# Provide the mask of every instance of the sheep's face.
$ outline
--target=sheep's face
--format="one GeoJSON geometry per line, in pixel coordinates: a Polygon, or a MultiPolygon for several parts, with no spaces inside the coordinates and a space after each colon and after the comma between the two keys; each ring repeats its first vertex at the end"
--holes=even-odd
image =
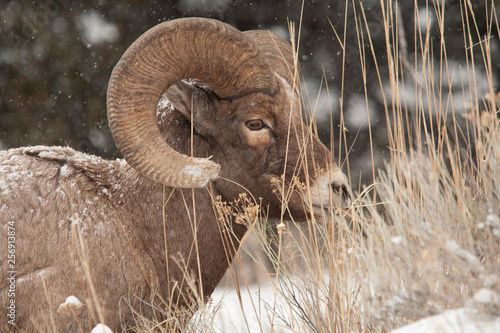
{"type": "Polygon", "coordinates": [[[161,116],[169,130],[163,132],[168,143],[184,154],[190,155],[190,146],[191,128],[193,128],[193,141],[194,156],[201,157],[213,156],[213,160],[221,166],[221,177],[214,182],[214,186],[227,202],[233,200],[241,193],[248,191],[258,200],[262,198],[263,207],[269,207],[269,218],[280,218],[282,210],[286,217],[301,221],[307,218],[310,213],[307,196],[311,194],[314,210],[321,210],[320,206],[328,207],[331,193],[347,195],[347,182],[345,177],[337,166],[331,161],[330,152],[316,137],[311,135],[308,127],[301,120],[298,95],[294,92],[285,80],[281,80],[279,90],[273,97],[263,93],[252,94],[233,100],[219,99],[214,93],[195,84],[178,83],[169,89],[165,95],[175,108],[165,108],[161,116]],[[286,203],[286,209],[281,208],[283,199],[286,203]],[[174,121],[182,126],[173,126],[174,121]],[[171,126],[177,128],[173,132],[171,126]],[[307,191],[307,183],[311,191],[307,191]]]}

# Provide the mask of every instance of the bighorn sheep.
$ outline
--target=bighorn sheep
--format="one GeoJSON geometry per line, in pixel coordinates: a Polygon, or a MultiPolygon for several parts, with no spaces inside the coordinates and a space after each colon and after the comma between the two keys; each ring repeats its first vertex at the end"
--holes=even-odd
{"type": "Polygon", "coordinates": [[[211,19],[188,18],[169,21],[152,28],[131,45],[114,69],[110,79],[107,98],[109,124],[116,143],[125,160],[107,160],[75,151],[71,148],[38,146],[0,151],[0,219],[2,234],[0,238],[0,265],[3,278],[0,282],[1,331],[13,330],[8,321],[12,318],[18,329],[30,331],[88,332],[98,322],[103,322],[114,330],[134,325],[134,310],[148,318],[155,316],[154,309],[185,306],[192,287],[206,297],[210,295],[227,269],[238,243],[247,228],[242,224],[222,225],[214,205],[214,198],[220,195],[221,201],[232,202],[244,191],[257,199],[268,218],[304,220],[318,209],[308,209],[300,187],[290,190],[297,180],[310,185],[313,207],[319,207],[329,202],[329,194],[339,192],[346,197],[349,191],[346,177],[332,160],[328,150],[302,121],[291,47],[284,39],[267,31],[251,31],[243,33],[226,24],[211,19]],[[68,296],[75,296],[83,304],[58,313],[58,308],[68,296]],[[277,184],[274,178],[289,192],[286,209],[282,208],[281,197],[275,193],[277,184]],[[187,272],[194,276],[199,285],[189,287],[184,279],[187,272]],[[171,103],[157,113],[162,95],[171,103]]]}

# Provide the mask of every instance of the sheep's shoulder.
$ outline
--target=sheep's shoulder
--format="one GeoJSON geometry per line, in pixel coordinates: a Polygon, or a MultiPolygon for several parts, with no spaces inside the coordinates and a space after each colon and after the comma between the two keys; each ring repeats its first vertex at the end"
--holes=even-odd
{"type": "MultiPolygon", "coordinates": [[[[108,160],[78,152],[70,148],[37,146],[0,151],[0,230],[6,236],[9,229],[15,234],[17,297],[18,304],[25,306],[34,300],[45,300],[50,294],[52,307],[45,312],[40,312],[41,320],[57,312],[57,308],[69,295],[74,295],[83,302],[91,297],[84,288],[79,288],[81,282],[85,286],[85,270],[91,270],[99,300],[109,301],[110,307],[120,303],[123,290],[139,295],[147,286],[143,271],[154,274],[154,264],[144,251],[144,245],[132,223],[127,223],[128,211],[119,208],[131,205],[120,204],[121,193],[130,189],[121,189],[127,175],[136,175],[123,160],[108,160]],[[135,253],[141,257],[140,264],[135,259],[135,253]]],[[[0,282],[0,307],[5,308],[9,300],[5,297],[9,282],[5,279],[0,282]]],[[[28,321],[41,322],[36,318],[31,318],[30,311],[19,311],[18,322],[28,321]]],[[[7,259],[0,254],[0,271],[9,271],[7,259]]],[[[68,320],[70,314],[56,314],[56,320],[68,320]]],[[[7,237],[1,237],[0,248],[7,248],[7,237]]],[[[116,313],[117,308],[111,308],[107,313],[116,313]]]]}

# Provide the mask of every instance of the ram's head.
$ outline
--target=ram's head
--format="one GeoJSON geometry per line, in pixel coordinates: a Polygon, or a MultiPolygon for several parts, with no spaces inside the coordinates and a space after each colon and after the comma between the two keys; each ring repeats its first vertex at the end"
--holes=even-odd
{"type": "Polygon", "coordinates": [[[243,33],[228,25],[214,20],[191,18],[171,21],[158,25],[143,35],[129,48],[113,71],[108,91],[108,116],[114,139],[129,164],[149,179],[172,187],[203,187],[213,180],[213,188],[227,201],[233,200],[242,192],[248,191],[256,198],[262,198],[263,205],[269,207],[269,217],[278,218],[282,212],[282,195],[276,195],[276,187],[282,187],[288,203],[285,213],[298,220],[306,219],[309,210],[304,208],[304,191],[298,183],[309,184],[312,206],[328,206],[331,193],[338,194],[348,200],[348,187],[346,177],[332,160],[330,152],[311,132],[301,118],[298,83],[291,46],[280,37],[267,31],[252,31],[243,33]],[[162,97],[167,102],[157,125],[157,106],[162,97]]]}

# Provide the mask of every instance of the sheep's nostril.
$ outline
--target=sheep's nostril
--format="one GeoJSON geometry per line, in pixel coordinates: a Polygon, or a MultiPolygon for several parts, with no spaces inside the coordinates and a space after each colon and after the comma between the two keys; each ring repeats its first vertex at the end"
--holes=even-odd
{"type": "Polygon", "coordinates": [[[345,208],[349,207],[351,204],[351,197],[350,192],[348,188],[349,187],[344,184],[338,184],[332,183],[331,185],[333,192],[338,194],[341,195],[341,205],[344,209],[345,208]]]}

